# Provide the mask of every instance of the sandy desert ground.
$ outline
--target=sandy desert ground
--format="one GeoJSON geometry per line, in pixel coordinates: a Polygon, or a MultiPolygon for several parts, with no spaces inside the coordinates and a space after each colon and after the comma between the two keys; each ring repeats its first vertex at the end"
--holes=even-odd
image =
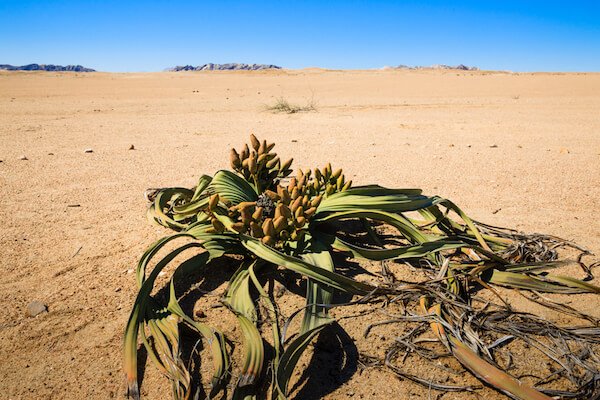
{"type": "MultiPolygon", "coordinates": [[[[123,398],[124,388],[121,369],[121,337],[136,290],[131,270],[145,248],[166,231],[147,223],[143,190],[150,187],[194,186],[199,175],[228,167],[228,149],[242,146],[250,132],[277,143],[277,153],[296,157],[296,167],[322,166],[328,159],[359,184],[376,183],[392,187],[422,187],[426,193],[451,198],[477,220],[530,232],[543,232],[571,239],[600,255],[600,99],[600,74],[524,74],[447,71],[299,71],[183,73],[0,73],[0,250],[0,399],[94,399],[123,398]],[[315,101],[316,112],[276,114],[264,110],[280,96],[300,105],[315,101]],[[49,312],[30,319],[24,312],[32,299],[47,303],[49,312]]],[[[439,398],[440,393],[400,380],[385,371],[342,367],[339,362],[317,364],[310,367],[320,375],[296,391],[298,398],[439,398]]],[[[370,348],[361,333],[370,321],[352,317],[339,322],[348,334],[347,344],[363,352],[370,348]]],[[[169,384],[149,365],[142,386],[146,399],[166,399],[169,384]]],[[[586,312],[600,318],[600,297],[588,296],[561,297],[586,312]]],[[[442,398],[505,398],[486,387],[473,393],[447,394],[442,398]]],[[[534,356],[525,359],[530,369],[542,362],[534,356]]],[[[384,329],[374,332],[375,337],[389,335],[384,329]]],[[[210,313],[209,319],[219,319],[218,310],[210,313]]],[[[567,271],[582,278],[577,267],[567,271]]],[[[550,310],[532,310],[551,317],[550,310]]],[[[476,383],[465,374],[465,383],[476,383]]]]}

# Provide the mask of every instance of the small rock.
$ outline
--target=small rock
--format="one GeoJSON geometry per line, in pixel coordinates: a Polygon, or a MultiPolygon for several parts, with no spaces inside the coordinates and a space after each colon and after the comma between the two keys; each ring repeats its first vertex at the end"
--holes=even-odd
{"type": "Polygon", "coordinates": [[[473,146],[470,144],[468,144],[467,147],[470,148],[473,146]]]}
{"type": "Polygon", "coordinates": [[[563,147],[561,148],[560,149],[560,154],[570,154],[570,153],[569,149],[563,147]]]}
{"type": "Polygon", "coordinates": [[[131,144],[128,150],[135,150],[135,148],[133,144],[131,144]]]}
{"type": "Polygon", "coordinates": [[[522,145],[518,145],[517,147],[521,149],[522,147],[523,149],[522,145]]]}
{"type": "Polygon", "coordinates": [[[50,156],[53,156],[55,154],[51,152],[47,154],[50,156]]]}
{"type": "Polygon", "coordinates": [[[93,149],[89,148],[87,149],[85,149],[84,152],[87,153],[93,153],[93,149]]]}
{"type": "Polygon", "coordinates": [[[120,292],[122,289],[121,287],[117,287],[115,290],[116,293],[120,292]]]}
{"type": "Polygon", "coordinates": [[[454,144],[449,144],[448,148],[449,147],[455,147],[454,144]]]}
{"type": "Polygon", "coordinates": [[[206,318],[206,316],[205,312],[201,310],[198,310],[195,312],[195,316],[198,318],[206,318]]]}
{"type": "Polygon", "coordinates": [[[29,159],[24,155],[22,155],[19,159],[24,161],[29,159]]]}
{"type": "Polygon", "coordinates": [[[28,316],[32,317],[36,317],[36,316],[47,312],[48,310],[46,305],[39,301],[32,301],[32,302],[28,304],[26,312],[28,316]]]}
{"type": "Polygon", "coordinates": [[[488,147],[492,148],[498,148],[498,145],[494,144],[488,147]]]}
{"type": "Polygon", "coordinates": [[[296,143],[299,142],[295,139],[292,139],[291,141],[292,143],[296,143]]]}

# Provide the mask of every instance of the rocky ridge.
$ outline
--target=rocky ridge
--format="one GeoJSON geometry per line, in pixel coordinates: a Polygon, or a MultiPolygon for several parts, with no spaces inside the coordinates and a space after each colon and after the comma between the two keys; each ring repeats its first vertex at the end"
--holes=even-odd
{"type": "Polygon", "coordinates": [[[467,66],[463,64],[455,65],[457,66],[452,66],[444,64],[435,64],[430,66],[406,66],[408,65],[387,66],[382,69],[401,69],[414,70],[433,69],[453,70],[474,71],[478,71],[480,68],[472,66],[467,66]]]}
{"type": "Polygon", "coordinates": [[[36,63],[19,66],[15,66],[7,64],[0,64],[0,70],[18,71],[59,71],[82,72],[95,72],[95,70],[90,68],[84,67],[80,65],[65,65],[67,66],[48,64],[34,64],[36,63]]]}
{"type": "Polygon", "coordinates": [[[255,64],[233,63],[217,64],[211,63],[196,66],[188,65],[182,66],[178,66],[171,68],[167,69],[167,71],[195,71],[218,70],[254,70],[277,69],[281,69],[282,67],[270,64],[255,64]]]}

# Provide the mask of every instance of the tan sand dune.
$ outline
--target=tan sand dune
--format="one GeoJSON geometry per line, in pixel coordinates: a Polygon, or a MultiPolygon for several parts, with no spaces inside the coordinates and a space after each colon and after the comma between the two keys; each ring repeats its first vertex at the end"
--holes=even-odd
{"type": "MultiPolygon", "coordinates": [[[[167,232],[146,222],[143,192],[148,187],[193,186],[200,175],[228,167],[228,148],[242,146],[250,132],[277,143],[276,152],[294,157],[298,168],[321,166],[327,161],[340,168],[357,184],[376,183],[392,187],[421,187],[426,193],[451,198],[475,219],[528,232],[543,232],[571,239],[600,255],[600,74],[471,72],[422,70],[325,71],[311,69],[296,71],[148,73],[144,74],[0,72],[0,247],[1,251],[0,312],[0,399],[92,399],[121,398],[124,390],[121,368],[121,337],[136,290],[133,274],[129,273],[146,246],[167,232]],[[279,97],[299,106],[315,101],[317,112],[274,114],[264,109],[279,97]],[[50,312],[31,319],[25,315],[27,304],[36,299],[47,304],[50,312]]],[[[439,394],[379,370],[335,372],[341,365],[325,363],[316,367],[321,377],[297,391],[304,398],[344,399],[425,398],[439,394]]],[[[384,347],[373,343],[389,340],[402,331],[374,330],[368,342],[361,333],[376,316],[339,321],[350,337],[346,344],[360,352],[379,355],[384,347]]],[[[169,385],[152,365],[147,368],[142,386],[147,399],[163,399],[169,394],[169,385]]],[[[600,297],[586,296],[551,296],[600,318],[600,297]]],[[[524,352],[513,374],[546,369],[541,360],[524,352]]],[[[444,399],[505,398],[487,387],[474,393],[445,394],[444,399]]],[[[465,373],[454,377],[452,384],[478,384],[465,373]]],[[[427,364],[416,364],[413,373],[428,373],[427,364]]],[[[540,308],[532,310],[550,318],[553,312],[540,308]]],[[[515,306],[525,304],[513,293],[510,298],[515,306]]],[[[567,271],[582,278],[579,268],[568,267],[567,271]]],[[[208,318],[219,318],[213,309],[208,318]]],[[[337,315],[351,315],[351,309],[337,315]]]]}

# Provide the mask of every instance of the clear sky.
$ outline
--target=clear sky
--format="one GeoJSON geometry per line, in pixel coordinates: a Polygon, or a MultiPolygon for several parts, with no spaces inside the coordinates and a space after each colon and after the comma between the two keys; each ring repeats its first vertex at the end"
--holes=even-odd
{"type": "Polygon", "coordinates": [[[336,69],[362,69],[396,65],[465,64],[487,69],[522,71],[600,71],[600,0],[590,1],[434,1],[274,1],[270,2],[236,1],[104,1],[0,0],[0,63],[19,65],[30,63],[63,64],[80,64],[103,71],[158,71],[174,65],[235,62],[276,64],[287,68],[320,67],[336,69]]]}

